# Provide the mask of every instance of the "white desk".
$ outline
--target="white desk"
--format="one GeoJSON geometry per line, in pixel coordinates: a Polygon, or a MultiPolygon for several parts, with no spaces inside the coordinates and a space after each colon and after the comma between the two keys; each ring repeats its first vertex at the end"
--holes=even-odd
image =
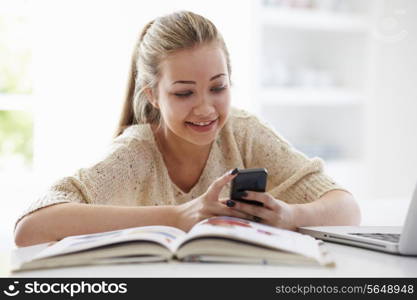
{"type": "Polygon", "coordinates": [[[331,243],[326,243],[335,259],[336,263],[336,268],[289,266],[282,265],[276,266],[258,265],[199,263],[181,263],[177,262],[163,263],[110,265],[75,267],[21,272],[11,274],[10,277],[171,277],[286,277],[407,277],[417,277],[417,257],[408,257],[395,255],[331,243]]]}

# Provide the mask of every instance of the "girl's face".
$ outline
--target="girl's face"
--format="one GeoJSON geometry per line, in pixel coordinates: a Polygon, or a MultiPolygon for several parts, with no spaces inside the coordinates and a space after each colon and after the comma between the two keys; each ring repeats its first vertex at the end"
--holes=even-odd
{"type": "Polygon", "coordinates": [[[225,55],[219,46],[215,44],[205,44],[189,49],[184,49],[171,54],[161,62],[161,77],[157,87],[158,91],[157,99],[153,98],[152,102],[160,111],[165,137],[172,135],[195,145],[207,145],[211,143],[224,125],[228,116],[230,105],[230,84],[225,55]]]}

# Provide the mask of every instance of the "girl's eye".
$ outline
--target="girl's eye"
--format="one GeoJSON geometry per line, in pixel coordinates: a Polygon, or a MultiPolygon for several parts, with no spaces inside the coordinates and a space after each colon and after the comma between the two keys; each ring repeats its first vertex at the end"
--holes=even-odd
{"type": "Polygon", "coordinates": [[[216,92],[217,93],[222,91],[227,87],[223,86],[220,86],[222,87],[217,87],[212,89],[212,91],[216,92]]]}
{"type": "Polygon", "coordinates": [[[193,94],[191,93],[193,92],[189,92],[185,93],[175,93],[175,96],[182,98],[185,98],[193,94]]]}
{"type": "MultiPolygon", "coordinates": [[[[181,93],[175,93],[174,95],[179,98],[185,98],[189,97],[194,93],[191,91],[187,92],[181,93]]],[[[219,93],[226,89],[226,86],[218,86],[220,87],[215,87],[210,90],[215,93],[219,93]]]]}

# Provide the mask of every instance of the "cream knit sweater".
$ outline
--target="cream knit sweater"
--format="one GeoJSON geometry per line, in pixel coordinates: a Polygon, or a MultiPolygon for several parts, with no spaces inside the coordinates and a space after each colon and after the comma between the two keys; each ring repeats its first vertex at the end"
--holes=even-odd
{"type": "MultiPolygon", "coordinates": [[[[24,216],[40,208],[55,204],[68,202],[128,206],[175,205],[189,201],[204,193],[212,182],[227,171],[236,168],[266,168],[268,172],[267,192],[276,198],[289,203],[307,203],[317,199],[329,190],[344,189],[323,173],[323,161],[318,158],[310,159],[295,149],[286,141],[256,117],[243,110],[232,108],[228,120],[212,145],[210,153],[204,169],[197,183],[187,194],[174,184],[170,178],[162,156],[158,149],[150,124],[133,125],[129,127],[118,137],[113,142],[108,153],[104,159],[89,167],[80,169],[71,176],[65,177],[53,184],[45,194],[35,201],[20,214],[18,221],[24,216]]],[[[226,186],[221,193],[221,197],[228,197],[230,187],[226,186]]]]}

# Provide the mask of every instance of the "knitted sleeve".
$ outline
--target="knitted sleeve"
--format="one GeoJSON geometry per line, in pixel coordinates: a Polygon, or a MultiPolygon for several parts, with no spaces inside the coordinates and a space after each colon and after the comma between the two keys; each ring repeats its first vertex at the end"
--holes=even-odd
{"type": "Polygon", "coordinates": [[[319,158],[309,158],[305,155],[297,150],[288,142],[268,126],[263,123],[255,116],[251,116],[246,119],[246,126],[247,130],[245,138],[244,150],[247,168],[266,168],[268,172],[268,177],[267,192],[276,198],[289,203],[304,203],[311,202],[319,198],[328,191],[337,189],[347,191],[323,172],[323,161],[319,158]]]}
{"type": "Polygon", "coordinates": [[[35,211],[48,206],[61,203],[109,204],[113,204],[134,205],[136,196],[134,184],[136,175],[134,169],[137,170],[141,160],[132,160],[132,145],[120,143],[112,144],[112,149],[107,154],[104,159],[94,164],[90,167],[80,169],[71,176],[65,177],[57,181],[43,194],[28,207],[20,213],[15,224],[16,224],[25,216],[35,211]]]}

